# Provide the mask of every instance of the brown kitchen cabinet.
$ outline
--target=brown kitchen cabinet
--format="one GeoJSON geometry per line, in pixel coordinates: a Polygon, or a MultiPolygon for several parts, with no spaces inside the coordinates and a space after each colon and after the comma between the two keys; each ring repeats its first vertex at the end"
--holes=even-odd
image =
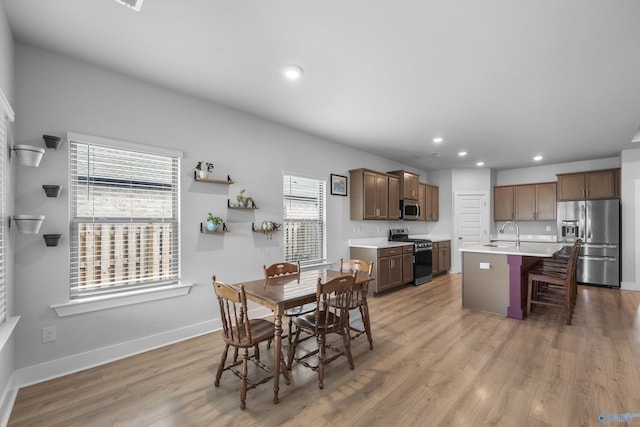
{"type": "Polygon", "coordinates": [[[554,220],[556,217],[557,206],[556,199],[556,183],[552,182],[548,183],[540,183],[514,186],[514,202],[515,220],[554,220]]]}
{"type": "Polygon", "coordinates": [[[386,174],[366,169],[350,170],[350,218],[353,220],[385,220],[389,219],[389,176],[386,174]]]}
{"type": "Polygon", "coordinates": [[[426,205],[425,216],[425,220],[430,221],[439,221],[439,188],[440,187],[428,184],[425,184],[425,199],[426,205]]]}
{"type": "Polygon", "coordinates": [[[418,200],[419,196],[419,175],[415,173],[407,171],[401,170],[396,171],[392,171],[387,173],[400,177],[400,189],[401,199],[406,200],[418,200]]]}
{"type": "Polygon", "coordinates": [[[435,275],[443,273],[447,273],[451,267],[451,241],[447,240],[449,241],[433,242],[432,257],[432,273],[435,275]]]}
{"type": "Polygon", "coordinates": [[[418,198],[419,205],[420,209],[420,213],[418,217],[419,222],[420,221],[425,221],[426,219],[426,215],[427,207],[426,198],[427,184],[421,183],[419,183],[418,198]]]}
{"type": "Polygon", "coordinates": [[[507,186],[500,186],[494,187],[494,221],[526,220],[552,220],[556,218],[556,182],[550,182],[548,183],[541,183],[507,186]]]}
{"type": "Polygon", "coordinates": [[[359,259],[374,262],[374,279],[370,282],[369,287],[373,293],[379,293],[400,286],[413,280],[413,245],[405,245],[386,248],[374,248],[350,247],[350,257],[353,259],[359,259]]]}
{"type": "Polygon", "coordinates": [[[403,274],[402,283],[405,284],[413,281],[414,277],[414,267],[413,269],[414,263],[413,246],[403,246],[403,274]]]}
{"type": "Polygon", "coordinates": [[[400,220],[400,181],[398,177],[393,176],[389,175],[388,178],[388,220],[400,220]]]}
{"type": "Polygon", "coordinates": [[[579,200],[620,198],[620,168],[612,169],[565,174],[557,174],[557,196],[557,200],[579,200]]]}
{"type": "Polygon", "coordinates": [[[507,221],[514,220],[514,186],[496,186],[494,189],[494,221],[507,221]]]}

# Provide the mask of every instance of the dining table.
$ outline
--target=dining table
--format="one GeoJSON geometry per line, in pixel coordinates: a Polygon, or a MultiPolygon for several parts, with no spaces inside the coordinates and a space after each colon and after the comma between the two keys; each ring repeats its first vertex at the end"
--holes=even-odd
{"type": "MultiPolygon", "coordinates": [[[[280,359],[282,352],[282,318],[286,310],[316,301],[317,284],[319,280],[323,283],[338,277],[348,276],[350,273],[327,269],[313,269],[294,274],[271,278],[239,282],[230,285],[236,288],[244,287],[247,299],[272,310],[274,315],[274,364],[273,369],[274,381],[273,392],[274,390],[273,403],[279,403],[279,391],[280,359]]],[[[371,277],[364,275],[356,275],[356,286],[361,286],[371,280],[371,277]]]]}

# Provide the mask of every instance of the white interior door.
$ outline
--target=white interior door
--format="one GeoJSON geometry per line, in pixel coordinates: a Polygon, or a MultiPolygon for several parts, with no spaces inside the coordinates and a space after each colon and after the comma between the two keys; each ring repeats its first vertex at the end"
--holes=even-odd
{"type": "Polygon", "coordinates": [[[452,244],[452,270],[456,272],[461,272],[461,254],[458,249],[465,247],[481,245],[489,242],[489,220],[488,197],[486,193],[474,192],[456,192],[454,195],[454,234],[452,244]]]}

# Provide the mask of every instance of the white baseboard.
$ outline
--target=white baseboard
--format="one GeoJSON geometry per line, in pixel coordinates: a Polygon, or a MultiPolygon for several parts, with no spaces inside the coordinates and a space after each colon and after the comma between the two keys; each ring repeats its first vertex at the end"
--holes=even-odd
{"type": "MultiPolygon", "coordinates": [[[[91,368],[158,348],[209,333],[221,329],[220,318],[213,320],[199,323],[134,340],[113,345],[70,356],[19,369],[14,372],[14,389],[31,385],[91,368]]],[[[264,317],[271,315],[271,311],[262,307],[248,310],[251,318],[264,317]]]]}
{"type": "Polygon", "coordinates": [[[15,378],[16,376],[14,371],[10,377],[2,393],[2,397],[0,399],[0,426],[5,427],[7,426],[18,391],[18,387],[16,385],[15,378]]]}
{"type": "Polygon", "coordinates": [[[633,282],[621,282],[621,289],[626,290],[636,291],[640,291],[640,284],[633,282]]]}

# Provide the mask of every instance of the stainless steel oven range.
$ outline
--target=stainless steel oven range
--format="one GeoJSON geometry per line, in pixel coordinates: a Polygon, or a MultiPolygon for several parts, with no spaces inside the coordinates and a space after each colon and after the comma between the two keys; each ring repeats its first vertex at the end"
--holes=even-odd
{"type": "Polygon", "coordinates": [[[414,280],[412,284],[417,286],[418,285],[432,281],[432,241],[428,239],[412,238],[409,237],[407,229],[390,229],[389,234],[389,241],[413,242],[414,246],[414,263],[413,267],[414,273],[414,280]]]}

